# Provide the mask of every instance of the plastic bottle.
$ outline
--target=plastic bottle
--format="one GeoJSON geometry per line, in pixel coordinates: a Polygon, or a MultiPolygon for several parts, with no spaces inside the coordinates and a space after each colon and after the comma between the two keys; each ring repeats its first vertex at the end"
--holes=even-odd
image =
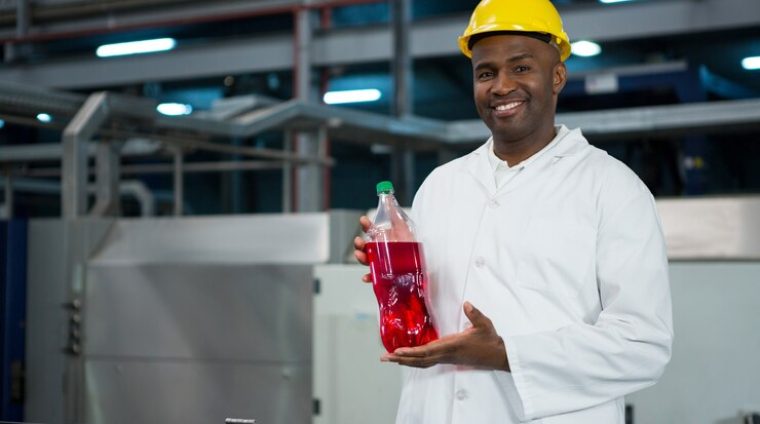
{"type": "Polygon", "coordinates": [[[423,345],[438,338],[437,332],[434,326],[425,301],[427,280],[425,269],[422,245],[415,239],[413,223],[403,211],[394,197],[393,184],[389,181],[383,181],[377,184],[377,191],[379,202],[374,222],[367,233],[367,242],[364,249],[368,257],[373,286],[380,310],[380,332],[382,343],[388,352],[392,352],[397,348],[423,345]]]}

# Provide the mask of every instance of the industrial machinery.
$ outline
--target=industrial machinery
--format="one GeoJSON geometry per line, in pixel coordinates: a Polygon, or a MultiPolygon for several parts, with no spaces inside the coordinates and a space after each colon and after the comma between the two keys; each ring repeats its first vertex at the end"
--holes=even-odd
{"type": "MultiPolygon", "coordinates": [[[[332,162],[322,151],[308,156],[238,147],[202,140],[208,132],[220,137],[247,136],[266,129],[311,131],[317,140],[330,135],[362,134],[356,141],[392,144],[406,139],[419,148],[446,149],[484,139],[482,124],[395,118],[293,102],[265,105],[249,103],[215,117],[168,120],[157,116],[139,99],[103,93],[81,96],[26,87],[0,85],[0,109],[21,114],[43,103],[71,112],[61,146],[0,148],[0,163],[15,171],[5,176],[5,215],[11,217],[16,163],[34,161],[41,155],[61,159],[61,169],[36,170],[61,175],[62,218],[30,219],[26,225],[26,327],[25,421],[70,424],[222,423],[228,417],[255,419],[257,423],[385,423],[393,421],[399,393],[401,369],[378,361],[382,348],[377,337],[376,305],[369,289],[358,282],[365,269],[351,260],[351,239],[357,232],[358,211],[182,217],[182,176],[190,167],[182,161],[182,146],[223,151],[259,158],[228,165],[203,164],[213,169],[282,167],[286,176],[295,168],[307,179],[332,162]],[[175,173],[174,216],[130,218],[119,217],[120,155],[164,153],[177,147],[166,171],[175,173]],[[88,201],[89,155],[95,156],[94,201],[88,201]],[[160,145],[135,142],[134,133],[152,135],[160,145]]],[[[757,411],[759,367],[752,354],[760,345],[755,323],[760,276],[760,199],[754,196],[696,199],[662,199],[658,201],[669,250],[676,333],[673,360],[659,384],[628,397],[635,423],[740,421],[739,411],[757,411]]],[[[591,133],[619,136],[637,132],[683,130],[687,127],[758,124],[758,109],[748,101],[661,108],[655,114],[635,110],[558,116],[558,120],[590,128],[591,133]],[[714,120],[696,123],[682,119],[702,106],[714,120]]],[[[313,206],[313,190],[296,196],[313,206]]],[[[283,195],[283,210],[290,211],[288,197],[283,195]]]]}

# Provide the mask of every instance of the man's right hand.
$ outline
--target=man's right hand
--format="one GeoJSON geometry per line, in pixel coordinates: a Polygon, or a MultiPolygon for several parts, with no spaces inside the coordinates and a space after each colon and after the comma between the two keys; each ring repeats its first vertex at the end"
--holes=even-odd
{"type": "MultiPolygon", "coordinates": [[[[364,251],[365,246],[365,242],[362,238],[357,236],[354,240],[354,244],[355,248],[354,255],[359,262],[364,265],[369,265],[367,255],[364,251]]],[[[361,216],[359,220],[362,229],[365,233],[370,229],[371,223],[367,216],[361,216]]],[[[371,283],[371,277],[369,272],[362,277],[362,281],[366,283],[371,283]]]]}

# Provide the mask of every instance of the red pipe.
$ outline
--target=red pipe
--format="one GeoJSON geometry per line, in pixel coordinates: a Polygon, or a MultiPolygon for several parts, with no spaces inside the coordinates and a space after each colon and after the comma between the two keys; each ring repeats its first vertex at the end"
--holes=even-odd
{"type": "Polygon", "coordinates": [[[294,6],[276,6],[264,9],[253,10],[245,12],[225,13],[214,15],[162,20],[144,23],[107,27],[49,33],[30,34],[20,37],[12,37],[0,38],[0,43],[33,43],[103,34],[108,34],[117,32],[151,28],[164,27],[244,19],[261,16],[267,16],[290,13],[294,13],[301,9],[316,10],[327,8],[342,7],[355,5],[379,3],[385,0],[336,0],[328,3],[300,5],[294,6]]]}

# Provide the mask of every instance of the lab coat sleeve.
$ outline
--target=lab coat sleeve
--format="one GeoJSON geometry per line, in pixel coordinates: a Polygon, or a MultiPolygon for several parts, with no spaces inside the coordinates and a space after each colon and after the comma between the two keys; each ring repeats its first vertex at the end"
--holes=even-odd
{"type": "Polygon", "coordinates": [[[621,193],[611,188],[602,197],[597,238],[597,281],[602,310],[594,324],[578,323],[551,331],[511,336],[503,336],[514,381],[526,420],[544,417],[588,408],[612,400],[654,384],[662,373],[671,356],[672,330],[671,302],[664,240],[652,196],[640,180],[636,179],[621,193]]]}

